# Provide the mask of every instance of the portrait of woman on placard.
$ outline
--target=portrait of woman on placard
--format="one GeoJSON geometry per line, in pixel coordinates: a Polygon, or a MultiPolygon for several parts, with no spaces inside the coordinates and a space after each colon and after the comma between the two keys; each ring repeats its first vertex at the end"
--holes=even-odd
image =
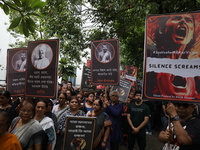
{"type": "MultiPolygon", "coordinates": [[[[193,52],[195,48],[200,49],[196,47],[199,39],[199,27],[198,23],[200,19],[198,14],[192,13],[186,14],[178,14],[170,15],[154,16],[150,16],[147,20],[147,44],[146,42],[147,50],[147,57],[155,58],[159,58],[172,59],[172,61],[176,59],[180,59],[186,61],[190,59],[194,59],[193,52]]],[[[147,82],[147,90],[149,87],[152,91],[146,94],[149,95],[157,94],[163,96],[171,96],[171,98],[179,98],[177,97],[183,98],[185,97],[193,99],[196,97],[197,91],[197,83],[195,78],[191,76],[192,77],[185,77],[166,72],[154,73],[156,72],[147,72],[147,78],[152,80],[147,82]],[[151,85],[150,84],[151,81],[151,85]]]]}

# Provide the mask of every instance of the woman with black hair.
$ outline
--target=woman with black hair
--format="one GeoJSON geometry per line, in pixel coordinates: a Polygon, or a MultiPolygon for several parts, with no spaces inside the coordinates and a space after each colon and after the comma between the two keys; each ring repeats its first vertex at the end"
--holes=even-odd
{"type": "Polygon", "coordinates": [[[102,111],[103,107],[103,103],[102,100],[98,99],[96,99],[93,104],[93,109],[90,114],[89,112],[87,115],[87,116],[94,117],[96,117],[96,123],[94,135],[93,150],[103,150],[105,148],[110,148],[106,146],[110,145],[109,144],[109,137],[111,130],[111,126],[112,124],[109,117],[106,112],[104,112],[102,111]]]}
{"type": "Polygon", "coordinates": [[[53,150],[56,143],[56,134],[54,126],[54,124],[53,120],[45,115],[48,105],[48,101],[46,100],[38,100],[36,103],[35,110],[35,114],[34,119],[38,121],[42,127],[43,129],[46,133],[48,137],[48,141],[47,150],[53,150]]]}
{"type": "Polygon", "coordinates": [[[83,107],[82,107],[84,112],[86,113],[90,111],[90,113],[93,109],[93,104],[95,97],[94,93],[88,93],[86,100],[86,102],[83,102],[83,107]]]}
{"type": "Polygon", "coordinates": [[[71,96],[71,98],[69,100],[69,109],[65,111],[61,117],[61,118],[58,123],[59,123],[58,126],[59,135],[60,135],[58,140],[57,138],[56,147],[56,148],[54,149],[59,150],[61,149],[63,144],[64,134],[66,122],[66,118],[72,116],[85,116],[85,113],[81,110],[79,110],[79,101],[76,96],[71,96]]]}
{"type": "Polygon", "coordinates": [[[0,92],[0,112],[3,111],[5,111],[8,115],[9,116],[9,120],[10,122],[17,116],[17,112],[15,110],[9,102],[11,101],[10,98],[10,92],[8,91],[3,91],[5,90],[1,91],[0,92]]]}

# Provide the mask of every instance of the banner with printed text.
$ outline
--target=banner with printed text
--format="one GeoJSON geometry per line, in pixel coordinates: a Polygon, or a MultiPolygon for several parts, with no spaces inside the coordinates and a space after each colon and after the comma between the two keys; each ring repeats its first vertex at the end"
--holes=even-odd
{"type": "Polygon", "coordinates": [[[33,97],[40,97],[55,98],[57,93],[57,78],[58,64],[59,44],[59,39],[51,39],[53,40],[35,41],[29,42],[28,47],[28,51],[27,68],[26,77],[25,92],[26,96],[33,97]]]}
{"type": "Polygon", "coordinates": [[[102,85],[117,85],[119,84],[120,74],[119,55],[119,41],[116,39],[112,39],[108,40],[104,40],[96,41],[91,42],[91,62],[92,60],[91,66],[92,82],[93,84],[102,85]]]}
{"type": "Polygon", "coordinates": [[[96,87],[96,85],[92,84],[91,79],[91,71],[90,67],[88,67],[84,66],[83,69],[82,77],[81,84],[81,90],[84,91],[95,91],[96,87]]]}
{"type": "Polygon", "coordinates": [[[10,92],[11,96],[20,96],[24,95],[25,77],[27,66],[26,64],[27,60],[27,48],[17,48],[15,49],[8,49],[7,54],[7,90],[10,92]]]}
{"type": "Polygon", "coordinates": [[[131,84],[133,84],[129,81],[122,79],[120,79],[120,84],[118,85],[112,86],[111,91],[117,91],[119,95],[117,96],[119,96],[119,100],[123,102],[126,102],[127,98],[128,98],[131,87],[131,84]]]}
{"type": "Polygon", "coordinates": [[[168,100],[188,102],[200,102],[200,12],[193,12],[191,13],[180,13],[176,14],[156,15],[151,15],[147,16],[146,21],[145,53],[144,79],[143,92],[143,99],[168,100]]]}
{"type": "Polygon", "coordinates": [[[132,84],[130,85],[136,87],[136,80],[137,78],[138,68],[130,65],[126,65],[126,77],[125,75],[126,80],[131,81],[132,84]]]}
{"type": "Polygon", "coordinates": [[[63,150],[79,150],[77,149],[84,150],[92,150],[94,136],[94,132],[96,123],[96,118],[92,117],[78,117],[74,116],[76,117],[68,117],[66,120],[66,126],[64,139],[63,146],[63,150]]]}

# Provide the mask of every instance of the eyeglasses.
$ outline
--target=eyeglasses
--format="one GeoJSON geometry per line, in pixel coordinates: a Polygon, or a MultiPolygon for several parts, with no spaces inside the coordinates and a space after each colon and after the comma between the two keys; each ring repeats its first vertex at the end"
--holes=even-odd
{"type": "Polygon", "coordinates": [[[175,103],[176,108],[177,107],[181,107],[181,106],[185,108],[187,108],[192,104],[180,103],[175,103]]]}
{"type": "Polygon", "coordinates": [[[24,112],[30,113],[34,111],[30,110],[21,109],[20,111],[24,113],[26,113],[24,112]]]}
{"type": "Polygon", "coordinates": [[[111,95],[114,97],[119,97],[116,95],[111,95]]]}

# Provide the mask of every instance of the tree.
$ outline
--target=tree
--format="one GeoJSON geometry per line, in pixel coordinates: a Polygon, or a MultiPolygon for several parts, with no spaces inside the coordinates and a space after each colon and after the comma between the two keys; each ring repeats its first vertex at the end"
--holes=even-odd
{"type": "Polygon", "coordinates": [[[136,65],[139,69],[139,78],[142,78],[143,64],[143,54],[144,44],[145,22],[145,18],[147,14],[157,14],[170,13],[181,12],[194,11],[199,9],[200,4],[199,0],[152,0],[123,0],[125,1],[119,0],[106,0],[102,1],[98,0],[90,0],[89,2],[93,8],[89,10],[93,17],[91,17],[92,22],[94,22],[100,26],[98,26],[99,30],[103,30],[106,28],[110,30],[107,30],[108,34],[113,34],[114,32],[116,36],[120,41],[121,60],[121,64],[124,68],[124,65],[136,65]]]}
{"type": "MultiPolygon", "coordinates": [[[[46,4],[42,10],[38,11],[38,14],[43,17],[34,16],[35,25],[33,30],[36,31],[32,33],[27,37],[25,37],[25,44],[19,41],[11,46],[17,47],[21,47],[27,45],[28,41],[37,40],[43,40],[55,37],[60,39],[60,55],[59,74],[66,78],[66,72],[68,76],[74,75],[74,69],[82,62],[82,58],[87,56],[87,52],[83,51],[88,47],[84,34],[85,34],[82,29],[82,25],[84,20],[81,20],[80,4],[79,1],[72,1],[68,0],[64,1],[57,0],[51,1],[53,0],[46,0],[46,4]],[[63,63],[63,61],[64,60],[67,62],[63,63]],[[64,69],[68,69],[67,71],[64,69]],[[70,73],[73,72],[73,74],[70,73]]],[[[15,37],[17,37],[21,35],[20,28],[16,28],[8,31],[15,37]]],[[[12,20],[15,16],[15,14],[10,14],[10,17],[12,20]]]]}
{"type": "Polygon", "coordinates": [[[37,11],[45,6],[45,2],[44,2],[40,0],[0,0],[0,6],[4,11],[6,15],[13,14],[15,14],[15,17],[14,17],[10,20],[11,24],[10,23],[9,29],[12,29],[19,28],[19,32],[27,37],[29,36],[30,32],[35,32],[34,28],[35,26],[35,22],[33,21],[33,17],[35,16],[39,17],[38,13],[37,11]]]}

